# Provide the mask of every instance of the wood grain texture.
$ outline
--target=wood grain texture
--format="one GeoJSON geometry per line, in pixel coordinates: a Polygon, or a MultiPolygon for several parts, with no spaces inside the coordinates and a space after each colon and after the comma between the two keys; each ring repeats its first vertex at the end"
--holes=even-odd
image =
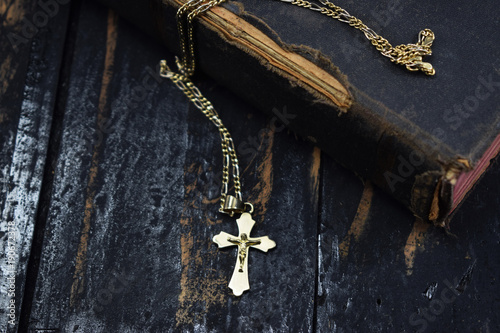
{"type": "Polygon", "coordinates": [[[30,322],[30,329],[57,329],[64,332],[80,328],[85,331],[97,330],[120,331],[122,327],[131,331],[160,329],[173,323],[165,313],[175,313],[180,271],[179,230],[174,222],[180,218],[176,202],[182,202],[183,190],[181,179],[183,174],[182,148],[174,144],[185,141],[185,107],[178,102],[182,98],[171,95],[173,90],[163,89],[156,77],[151,77],[150,70],[158,61],[159,49],[145,57],[139,48],[129,49],[129,41],[140,42],[140,38],[131,32],[122,39],[118,23],[113,66],[107,66],[106,51],[111,32],[115,27],[113,15],[103,8],[97,10],[90,4],[84,3],[80,17],[73,58],[69,93],[58,160],[37,285],[30,322]],[[92,175],[93,179],[93,200],[88,200],[88,188],[92,175]],[[87,249],[81,252],[83,234],[87,249]],[[83,281],[74,289],[75,278],[83,281]],[[153,314],[162,321],[149,321],[153,314]],[[134,94],[139,90],[145,92],[146,96],[134,94]],[[138,308],[131,303],[142,304],[138,308]],[[132,306],[122,306],[128,302],[132,306]]]}
{"type": "MultiPolygon", "coordinates": [[[[94,217],[95,209],[95,202],[97,179],[100,170],[99,163],[102,152],[101,147],[104,140],[99,140],[92,146],[92,153],[91,166],[88,172],[88,181],[86,187],[85,209],[78,250],[75,261],[75,272],[74,272],[70,298],[70,307],[73,307],[77,301],[79,294],[83,292],[85,281],[85,273],[87,262],[87,252],[91,221],[94,217]]],[[[117,26],[118,16],[113,12],[109,10],[107,23],[106,50],[104,58],[104,65],[98,104],[96,125],[103,124],[109,117],[109,112],[110,106],[108,100],[110,84],[113,74],[113,69],[117,39],[117,26]]]]}
{"type": "Polygon", "coordinates": [[[0,107],[0,221],[1,248],[0,267],[0,331],[5,332],[15,332],[18,324],[26,283],[26,275],[33,238],[35,222],[42,182],[56,93],[59,80],[59,69],[61,65],[68,15],[67,8],[61,7],[49,18],[48,13],[46,22],[32,21],[41,9],[35,7],[35,3],[26,1],[4,1],[0,6],[0,15],[2,22],[0,29],[0,107]],[[9,296],[7,278],[15,275],[15,298],[9,296]],[[10,312],[6,306],[15,299],[15,317],[7,317],[10,312]],[[32,31],[22,28],[30,24],[37,24],[32,31]]]}

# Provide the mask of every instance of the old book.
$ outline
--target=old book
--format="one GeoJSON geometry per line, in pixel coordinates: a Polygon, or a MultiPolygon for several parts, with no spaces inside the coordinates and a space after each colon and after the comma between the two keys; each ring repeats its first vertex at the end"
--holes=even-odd
{"type": "MultiPolygon", "coordinates": [[[[436,34],[432,55],[427,59],[436,69],[436,76],[426,76],[420,72],[410,72],[382,57],[361,32],[343,23],[314,11],[277,0],[242,0],[225,3],[210,10],[196,20],[195,25],[197,68],[212,77],[261,110],[275,117],[273,110],[281,110],[280,118],[287,126],[331,155],[341,164],[384,189],[405,205],[417,216],[441,226],[446,225],[450,215],[457,208],[500,150],[500,44],[496,33],[500,30],[497,5],[493,0],[488,0],[472,6],[464,0],[449,2],[384,0],[375,3],[347,1],[337,3],[390,41],[394,45],[416,43],[419,31],[429,27],[436,34]]],[[[178,55],[180,51],[175,14],[183,0],[120,1],[100,0],[156,38],[178,55]]],[[[239,154],[248,153],[248,147],[239,146],[239,154]]]]}

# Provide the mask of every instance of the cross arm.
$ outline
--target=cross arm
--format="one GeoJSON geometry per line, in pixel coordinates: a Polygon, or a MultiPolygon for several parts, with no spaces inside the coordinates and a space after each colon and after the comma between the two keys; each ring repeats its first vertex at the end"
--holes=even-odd
{"type": "Polygon", "coordinates": [[[228,241],[229,238],[238,238],[236,237],[223,231],[213,237],[213,241],[217,244],[219,248],[222,248],[230,246],[234,246],[235,244],[228,241]]]}
{"type": "Polygon", "coordinates": [[[252,248],[254,248],[264,252],[266,252],[270,249],[274,248],[276,245],[276,243],[267,236],[262,236],[264,237],[250,238],[249,239],[249,240],[254,241],[260,241],[260,244],[254,245],[252,245],[252,248]]]}

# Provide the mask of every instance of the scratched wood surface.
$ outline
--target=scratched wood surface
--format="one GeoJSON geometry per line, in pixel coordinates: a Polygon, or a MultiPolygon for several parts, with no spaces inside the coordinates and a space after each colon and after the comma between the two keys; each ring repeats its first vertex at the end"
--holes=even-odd
{"type": "MultiPolygon", "coordinates": [[[[269,235],[278,245],[267,254],[250,250],[249,267],[251,290],[237,299],[227,287],[236,257],[235,249],[219,250],[210,238],[221,231],[238,233],[233,219],[217,213],[220,188],[221,153],[218,133],[174,85],[157,77],[156,63],[165,57],[172,63],[173,56],[106,8],[87,2],[74,2],[52,18],[45,34],[41,32],[17,55],[2,38],[1,78],[3,86],[0,109],[2,190],[0,194],[3,224],[12,216],[23,224],[17,282],[19,325],[7,325],[6,312],[2,312],[1,330],[27,332],[369,332],[499,332],[500,164],[496,162],[453,219],[449,233],[419,221],[381,191],[334,163],[332,159],[283,128],[281,122],[292,116],[285,105],[269,105],[277,117],[268,119],[201,73],[195,81],[217,108],[236,143],[242,169],[244,196],[256,206],[254,236],[269,235]],[[14,214],[17,198],[29,198],[21,202],[24,215],[14,214]]],[[[19,8],[41,9],[20,0],[0,9],[4,17],[24,17],[19,8]]],[[[2,302],[5,302],[5,266],[2,262],[2,302]]],[[[2,246],[6,245],[7,234],[2,235],[2,246]]]]}
{"type": "Polygon", "coordinates": [[[0,3],[0,175],[0,263],[0,328],[3,332],[8,327],[12,328],[17,326],[25,293],[28,295],[32,286],[26,278],[30,271],[29,261],[32,243],[35,235],[35,222],[42,209],[38,209],[43,188],[44,173],[53,113],[56,108],[55,102],[59,83],[59,70],[62,60],[69,9],[67,5],[54,4],[45,12],[32,1],[8,0],[0,3]]]}
{"type": "Polygon", "coordinates": [[[499,248],[500,166],[498,162],[490,170],[453,219],[449,233],[417,220],[404,209],[393,204],[392,199],[368,183],[353,186],[356,182],[352,175],[332,163],[326,156],[323,161],[321,220],[319,230],[319,267],[317,301],[317,314],[318,327],[323,327],[325,332],[335,328],[340,332],[495,332],[500,330],[498,314],[499,304],[499,248]],[[332,188],[339,192],[332,195],[332,188]]]}

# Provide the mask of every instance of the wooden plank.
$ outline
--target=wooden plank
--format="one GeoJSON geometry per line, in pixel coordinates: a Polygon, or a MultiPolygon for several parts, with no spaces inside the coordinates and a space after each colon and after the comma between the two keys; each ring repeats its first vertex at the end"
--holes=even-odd
{"type": "Polygon", "coordinates": [[[499,330],[498,299],[499,286],[497,280],[499,269],[499,236],[500,214],[498,210],[500,194],[500,168],[497,162],[454,218],[450,234],[419,221],[370,184],[363,185],[351,176],[333,165],[327,158],[324,165],[322,197],[322,218],[320,232],[319,254],[318,317],[317,331],[354,332],[377,332],[394,331],[421,332],[448,331],[459,328],[465,332],[491,332],[499,330]]]}
{"type": "Polygon", "coordinates": [[[19,323],[20,312],[26,286],[25,282],[29,256],[32,243],[39,197],[42,185],[42,180],[56,94],[68,16],[68,7],[55,2],[49,7],[37,7],[35,2],[16,0],[3,2],[0,6],[0,15],[3,21],[0,27],[0,114],[0,216],[1,252],[6,255],[0,257],[0,331],[5,332],[15,332],[19,323]]]}
{"type": "MultiPolygon", "coordinates": [[[[153,68],[167,53],[108,11],[91,3],[84,3],[80,15],[59,152],[29,326],[31,330],[90,332],[180,331],[267,330],[311,331],[314,325],[314,299],[316,264],[316,245],[320,155],[318,150],[288,134],[276,120],[266,119],[222,88],[200,75],[195,79],[201,89],[216,106],[233,136],[239,150],[245,196],[256,205],[254,235],[268,235],[277,242],[278,247],[266,254],[256,251],[250,252],[250,271],[251,291],[240,298],[233,297],[227,286],[235,260],[235,250],[219,250],[210,238],[221,231],[237,232],[233,220],[218,213],[219,179],[222,164],[219,137],[216,130],[170,81],[158,81],[153,68]]],[[[286,106],[276,106],[276,113],[283,113],[286,106]]]]}

